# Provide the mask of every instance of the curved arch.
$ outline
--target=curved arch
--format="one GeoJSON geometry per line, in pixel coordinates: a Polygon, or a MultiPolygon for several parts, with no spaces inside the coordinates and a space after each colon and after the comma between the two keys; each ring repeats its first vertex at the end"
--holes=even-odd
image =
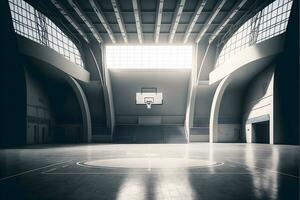
{"type": "Polygon", "coordinates": [[[210,85],[218,82],[227,76],[242,70],[256,71],[260,70],[252,66],[255,65],[260,66],[259,62],[269,62],[273,60],[279,53],[283,52],[284,48],[285,40],[285,33],[277,36],[260,43],[244,49],[234,56],[229,60],[227,62],[216,68],[209,74],[209,83],[210,85]]]}
{"type": "Polygon", "coordinates": [[[47,64],[47,65],[51,69],[55,69],[60,71],[77,79],[85,82],[89,82],[90,80],[90,74],[88,71],[81,67],[73,63],[57,52],[49,47],[42,45],[24,37],[18,35],[17,39],[18,45],[18,49],[21,54],[42,62],[47,64]]]}
{"type": "Polygon", "coordinates": [[[92,136],[92,132],[91,117],[88,103],[87,99],[83,90],[79,84],[75,79],[70,76],[69,77],[67,80],[74,91],[78,100],[80,107],[82,116],[83,126],[83,130],[84,142],[91,142],[92,136]]]}
{"type": "Polygon", "coordinates": [[[219,84],[215,92],[212,103],[210,115],[209,128],[209,141],[210,143],[217,142],[218,140],[218,118],[219,114],[220,106],[224,92],[227,87],[231,81],[231,76],[229,75],[222,79],[222,80],[219,84]]]}

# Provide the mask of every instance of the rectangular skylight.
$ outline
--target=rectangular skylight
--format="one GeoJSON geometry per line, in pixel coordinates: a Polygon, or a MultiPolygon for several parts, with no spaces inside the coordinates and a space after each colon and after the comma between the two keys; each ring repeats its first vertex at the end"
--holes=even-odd
{"type": "Polygon", "coordinates": [[[193,52],[193,47],[189,45],[183,45],[179,46],[171,45],[162,46],[158,45],[131,45],[123,45],[119,46],[114,45],[110,46],[106,46],[105,53],[106,68],[119,68],[148,69],[152,69],[154,68],[159,69],[188,68],[192,68],[193,52]]]}

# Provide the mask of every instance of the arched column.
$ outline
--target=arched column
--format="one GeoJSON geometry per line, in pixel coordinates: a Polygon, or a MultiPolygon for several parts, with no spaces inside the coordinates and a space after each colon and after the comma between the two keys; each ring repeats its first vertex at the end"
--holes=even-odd
{"type": "Polygon", "coordinates": [[[88,55],[88,64],[85,65],[90,67],[89,71],[90,71],[91,76],[91,80],[99,80],[103,91],[104,100],[106,112],[107,127],[110,128],[112,138],[115,126],[115,116],[113,99],[112,92],[111,83],[109,74],[108,69],[105,68],[105,64],[104,49],[103,45],[93,45],[91,46],[87,46],[86,49],[86,55],[88,55]]]}
{"type": "Polygon", "coordinates": [[[222,80],[219,84],[215,92],[212,103],[210,115],[209,128],[209,143],[218,142],[218,131],[219,133],[218,126],[218,121],[220,106],[224,92],[231,80],[230,74],[224,78],[222,80]]]}
{"type": "Polygon", "coordinates": [[[75,79],[70,76],[69,75],[68,81],[70,85],[74,91],[78,100],[80,106],[82,117],[83,124],[83,128],[84,142],[91,142],[92,138],[92,129],[90,112],[88,103],[87,99],[83,90],[79,84],[75,79]]]}

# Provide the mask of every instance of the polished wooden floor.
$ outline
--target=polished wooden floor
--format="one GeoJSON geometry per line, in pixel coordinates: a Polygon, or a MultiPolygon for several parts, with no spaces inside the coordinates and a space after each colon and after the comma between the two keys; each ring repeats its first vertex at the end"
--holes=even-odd
{"type": "Polygon", "coordinates": [[[111,200],[118,199],[135,200],[150,199],[181,199],[185,200],[194,199],[200,200],[205,199],[219,200],[236,199],[240,200],[255,199],[299,199],[299,146],[254,144],[222,144],[193,143],[189,144],[104,144],[82,145],[48,146],[37,146],[15,149],[0,149],[0,199],[107,199],[111,200]]]}

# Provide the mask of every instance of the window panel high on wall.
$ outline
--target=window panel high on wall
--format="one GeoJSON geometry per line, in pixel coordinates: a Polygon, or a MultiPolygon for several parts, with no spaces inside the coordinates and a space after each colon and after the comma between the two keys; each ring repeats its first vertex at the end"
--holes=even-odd
{"type": "Polygon", "coordinates": [[[73,42],[47,17],[35,9],[30,5],[23,0],[9,0],[9,4],[11,12],[14,28],[15,32],[27,38],[39,43],[47,46],[53,49],[59,53],[72,62],[82,67],[83,67],[83,63],[79,51],[73,42]]]}
{"type": "Polygon", "coordinates": [[[222,49],[217,60],[216,67],[220,66],[222,64],[229,59],[238,52],[245,48],[263,41],[278,35],[285,32],[287,27],[288,22],[293,0],[276,0],[267,6],[263,9],[257,13],[250,19],[241,26],[231,37],[226,43],[222,49]]]}
{"type": "Polygon", "coordinates": [[[115,46],[106,46],[105,51],[105,56],[106,64],[107,68],[133,68],[137,69],[150,68],[191,68],[193,59],[193,47],[186,45],[179,46],[171,45],[164,46],[156,45],[149,46],[145,45],[136,45],[132,46],[128,45],[119,46],[113,45],[115,46]]]}

